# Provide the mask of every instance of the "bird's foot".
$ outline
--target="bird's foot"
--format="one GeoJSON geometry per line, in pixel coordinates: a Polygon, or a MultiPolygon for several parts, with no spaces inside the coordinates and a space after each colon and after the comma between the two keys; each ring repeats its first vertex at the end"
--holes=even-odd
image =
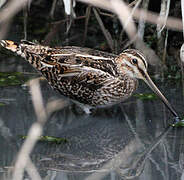
{"type": "Polygon", "coordinates": [[[84,112],[89,115],[90,114],[93,112],[91,111],[92,109],[93,108],[89,108],[84,106],[82,107],[81,107],[84,112]]]}

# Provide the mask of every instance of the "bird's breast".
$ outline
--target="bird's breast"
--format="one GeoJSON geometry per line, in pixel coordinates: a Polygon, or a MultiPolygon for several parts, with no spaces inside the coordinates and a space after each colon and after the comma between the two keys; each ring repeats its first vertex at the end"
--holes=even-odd
{"type": "Polygon", "coordinates": [[[93,96],[93,101],[96,106],[103,106],[115,104],[123,101],[130,97],[132,94],[136,89],[138,85],[138,80],[127,76],[124,76],[124,77],[120,79],[118,78],[109,83],[108,85],[104,86],[96,91],[94,97],[93,96]]]}

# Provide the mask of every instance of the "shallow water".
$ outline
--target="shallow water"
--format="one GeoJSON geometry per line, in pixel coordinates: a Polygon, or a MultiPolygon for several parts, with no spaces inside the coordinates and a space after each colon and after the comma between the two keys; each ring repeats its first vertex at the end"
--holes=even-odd
{"type": "MultiPolygon", "coordinates": [[[[183,155],[184,151],[183,146],[183,128],[174,128],[166,129],[173,119],[172,115],[164,106],[159,99],[153,100],[141,100],[136,97],[131,97],[128,101],[114,106],[107,109],[98,109],[91,115],[87,115],[81,112],[79,108],[71,103],[66,107],[54,113],[48,120],[44,127],[43,135],[46,135],[66,138],[68,142],[59,144],[40,142],[37,143],[31,155],[33,161],[43,178],[54,179],[109,179],[113,180],[124,179],[156,179],[163,180],[168,179],[170,180],[183,179],[183,155]]],[[[32,123],[36,121],[36,116],[33,107],[29,88],[21,85],[7,86],[0,87],[0,101],[2,104],[0,112],[0,133],[1,131],[0,142],[1,146],[0,151],[0,175],[1,179],[6,179],[7,172],[11,168],[11,164],[15,157],[23,142],[19,135],[26,135],[32,123]]],[[[39,76],[31,66],[18,57],[11,57],[7,58],[3,56],[1,59],[1,66],[0,71],[22,71],[25,78],[30,78],[39,76]]],[[[181,87],[169,87],[166,85],[160,84],[158,85],[179,114],[182,114],[183,100],[182,101],[181,87]]],[[[63,98],[58,93],[51,89],[46,82],[41,82],[41,88],[45,104],[53,99],[63,98]]],[[[143,83],[141,83],[137,92],[145,92],[149,93],[152,91],[143,83]]]]}
{"type": "MultiPolygon", "coordinates": [[[[153,100],[141,100],[136,97],[132,97],[125,102],[106,109],[98,109],[91,115],[87,115],[81,112],[79,108],[71,103],[66,107],[54,113],[48,120],[44,127],[43,135],[66,138],[68,142],[59,144],[40,142],[37,143],[31,155],[31,159],[36,166],[43,179],[56,180],[75,180],[91,179],[118,180],[122,179],[151,180],[177,180],[184,179],[183,171],[184,161],[184,148],[183,146],[184,132],[183,128],[167,128],[169,124],[173,122],[173,116],[165,107],[159,99],[153,100]]],[[[8,172],[12,167],[12,163],[23,142],[19,135],[26,135],[30,127],[37,120],[32,103],[31,95],[27,86],[22,86],[22,81],[16,85],[12,86],[2,86],[0,76],[0,179],[7,180],[8,172]]],[[[0,72],[21,72],[24,80],[39,76],[39,74],[26,62],[20,58],[9,55],[3,55],[0,50],[0,72]]],[[[181,85],[170,86],[165,83],[156,83],[160,89],[180,115],[183,115],[183,101],[181,85]]],[[[50,100],[62,98],[58,93],[51,89],[46,82],[41,82],[41,88],[45,106],[50,100]]],[[[14,22],[6,39],[15,40],[19,40],[23,38],[23,29],[20,25],[22,22],[18,16],[17,22],[14,22]]],[[[140,86],[136,93],[149,93],[152,91],[141,81],[140,86]]],[[[28,26],[28,39],[43,39],[41,35],[30,31],[28,26]]],[[[79,33],[82,27],[78,27],[78,31],[74,30],[75,38],[73,45],[81,44],[79,33]]],[[[41,18],[42,24],[38,22],[31,24],[40,28],[45,21],[41,18]]],[[[98,40],[92,36],[91,38],[95,43],[98,40]]],[[[48,11],[47,14],[42,16],[47,19],[48,11]]],[[[64,39],[64,31],[62,37],[58,36],[64,39]]],[[[100,34],[100,39],[104,39],[100,34]]],[[[82,38],[84,34],[80,34],[82,38]]],[[[29,176],[25,173],[25,177],[29,176]]],[[[40,9],[39,13],[35,13],[40,15],[40,9]]]]}

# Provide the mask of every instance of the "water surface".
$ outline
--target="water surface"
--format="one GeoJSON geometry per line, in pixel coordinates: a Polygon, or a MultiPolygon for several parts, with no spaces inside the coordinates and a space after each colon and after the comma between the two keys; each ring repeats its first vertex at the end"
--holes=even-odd
{"type": "MultiPolygon", "coordinates": [[[[173,119],[172,115],[164,106],[159,99],[149,100],[141,100],[136,97],[131,97],[128,101],[114,106],[107,109],[98,109],[91,115],[86,115],[75,105],[71,103],[59,111],[53,113],[45,125],[43,135],[46,135],[66,138],[68,142],[59,144],[40,142],[37,143],[31,155],[31,157],[39,172],[43,178],[54,179],[106,179],[148,179],[171,180],[182,179],[183,167],[183,128],[171,128],[168,132],[166,129],[173,119]]],[[[30,93],[28,87],[19,84],[12,86],[0,86],[0,103],[2,103],[0,107],[0,133],[1,131],[0,142],[1,146],[0,151],[0,170],[1,179],[6,179],[6,173],[11,167],[14,159],[23,142],[19,135],[26,135],[33,122],[37,120],[34,110],[30,93]]],[[[2,56],[0,71],[9,72],[22,72],[22,76],[26,79],[40,76],[34,69],[20,58],[2,56]]],[[[180,85],[173,87],[160,82],[158,86],[175,108],[179,114],[182,114],[183,103],[180,85]]],[[[47,82],[41,82],[41,88],[44,101],[45,104],[54,99],[62,98],[60,94],[51,89],[47,82]]],[[[140,83],[139,88],[136,93],[144,92],[151,93],[151,91],[144,83],[140,83]]]]}

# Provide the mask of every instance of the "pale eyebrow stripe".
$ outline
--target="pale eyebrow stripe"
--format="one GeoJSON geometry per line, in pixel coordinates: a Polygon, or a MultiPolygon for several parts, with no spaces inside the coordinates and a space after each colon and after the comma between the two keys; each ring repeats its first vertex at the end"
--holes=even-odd
{"type": "MultiPolygon", "coordinates": [[[[142,61],[145,67],[147,68],[146,62],[142,59],[145,59],[142,55],[138,54],[138,56],[142,61]]],[[[137,58],[137,56],[135,55],[129,54],[125,54],[127,55],[131,58],[135,58],[133,57],[137,58]]]]}

